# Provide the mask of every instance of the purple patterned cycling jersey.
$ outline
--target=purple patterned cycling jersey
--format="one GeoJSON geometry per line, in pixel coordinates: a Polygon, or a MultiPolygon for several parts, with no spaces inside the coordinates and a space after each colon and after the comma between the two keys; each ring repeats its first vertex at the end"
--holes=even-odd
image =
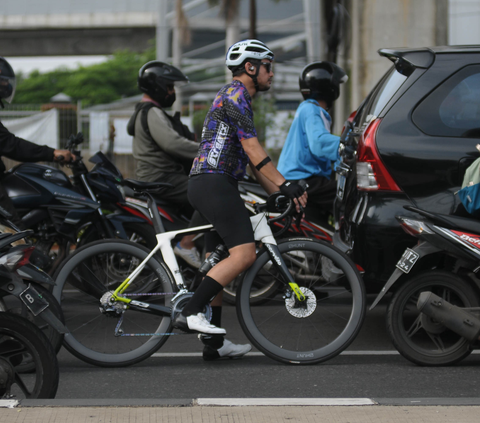
{"type": "Polygon", "coordinates": [[[248,163],[248,157],[243,148],[241,141],[257,136],[253,121],[253,113],[251,105],[251,97],[243,83],[237,80],[233,80],[219,91],[205,119],[199,150],[194,160],[190,175],[206,173],[219,173],[228,175],[238,180],[242,179],[246,172],[246,167],[248,163]]]}

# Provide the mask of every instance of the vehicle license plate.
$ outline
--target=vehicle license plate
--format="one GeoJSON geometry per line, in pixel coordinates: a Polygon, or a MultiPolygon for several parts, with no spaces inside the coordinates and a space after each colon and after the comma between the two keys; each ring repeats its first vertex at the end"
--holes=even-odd
{"type": "Polygon", "coordinates": [[[50,305],[30,284],[27,289],[20,294],[20,298],[27,307],[32,313],[35,317],[36,316],[46,309],[50,305]]]}
{"type": "Polygon", "coordinates": [[[411,269],[412,269],[419,257],[419,254],[409,248],[407,248],[403,254],[401,258],[396,265],[396,267],[405,273],[409,273],[411,269]]]}
{"type": "Polygon", "coordinates": [[[337,197],[341,200],[343,200],[345,187],[346,180],[346,176],[344,175],[340,175],[340,176],[337,183],[337,197]]]}

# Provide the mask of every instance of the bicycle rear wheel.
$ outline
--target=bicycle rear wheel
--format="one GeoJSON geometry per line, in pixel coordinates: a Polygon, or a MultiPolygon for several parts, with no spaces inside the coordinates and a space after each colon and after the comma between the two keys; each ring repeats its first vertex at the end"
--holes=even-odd
{"type": "MultiPolygon", "coordinates": [[[[123,320],[119,328],[120,318],[114,311],[106,314],[100,310],[100,299],[105,292],[109,291],[113,292],[131,273],[148,254],[149,250],[144,247],[129,241],[115,240],[107,240],[87,245],[78,250],[65,261],[55,276],[56,284],[53,293],[63,310],[66,325],[70,332],[65,335],[64,345],[73,354],[85,362],[104,367],[120,367],[137,363],[147,358],[162,346],[169,336],[163,334],[171,332],[171,317],[155,315],[147,312],[143,313],[126,308],[121,314],[123,320]]],[[[143,270],[123,295],[133,294],[131,298],[153,304],[168,306],[174,294],[173,283],[170,274],[156,258],[151,258],[143,270]],[[147,285],[155,288],[152,292],[138,294],[138,287],[147,285]]]]}
{"type": "Polygon", "coordinates": [[[312,364],[321,362],[332,358],[347,348],[357,335],[363,323],[366,305],[363,281],[356,267],[347,256],[329,244],[304,238],[279,241],[278,248],[294,280],[308,299],[299,303],[288,285],[280,290],[275,297],[264,303],[253,305],[250,297],[251,289],[258,289],[259,279],[267,283],[274,280],[281,281],[281,277],[265,249],[260,251],[254,264],[246,273],[238,291],[237,312],[240,323],[246,335],[255,346],[267,356],[281,362],[297,364],[312,364]],[[326,275],[333,269],[337,275],[337,279],[326,275]]]}

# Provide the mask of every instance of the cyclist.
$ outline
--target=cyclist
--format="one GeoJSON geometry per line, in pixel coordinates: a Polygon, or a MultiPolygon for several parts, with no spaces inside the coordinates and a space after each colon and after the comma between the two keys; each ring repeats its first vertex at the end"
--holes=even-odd
{"type": "Polygon", "coordinates": [[[296,180],[306,179],[308,187],[309,206],[315,206],[326,214],[326,218],[331,214],[336,193],[336,182],[332,175],[332,162],[336,162],[339,158],[340,137],[331,134],[330,129],[332,121],[328,111],[340,94],[340,85],[348,80],[348,77],[343,69],[331,62],[319,61],[307,65],[302,71],[299,78],[300,91],[304,99],[297,110],[279,159],[278,169],[287,179],[296,180]]]}
{"type": "MultiPolygon", "coordinates": [[[[278,172],[259,142],[253,121],[252,96],[258,92],[270,89],[274,74],[272,67],[274,53],[262,42],[253,38],[235,43],[229,49],[226,56],[226,65],[232,72],[233,80],[219,91],[205,119],[200,146],[191,168],[188,192],[190,202],[215,228],[217,233],[228,248],[229,257],[220,262],[209,271],[190,300],[174,322],[175,327],[188,331],[195,331],[209,335],[201,337],[205,344],[204,357],[240,357],[251,349],[251,345],[235,345],[223,340],[226,330],[220,327],[222,289],[255,261],[256,255],[253,231],[247,211],[237,189],[238,180],[243,179],[248,162],[264,188],[270,193],[279,190],[289,197],[297,200],[302,206],[306,206],[306,194],[299,184],[287,180],[278,172]],[[215,297],[211,303],[213,312],[211,324],[201,311],[215,297]]],[[[216,244],[211,238],[207,240],[207,248],[210,252],[216,244]]]]}
{"type": "MultiPolygon", "coordinates": [[[[187,198],[188,172],[198,149],[198,143],[194,141],[195,137],[180,120],[180,112],[172,116],[163,109],[170,108],[176,100],[175,87],[186,84],[190,81],[180,70],[173,66],[159,61],[152,61],[147,63],[140,69],[138,77],[138,87],[144,94],[141,102],[137,104],[127,127],[128,133],[134,137],[133,144],[133,155],[137,162],[136,175],[138,179],[151,182],[164,182],[171,183],[175,187],[166,191],[162,195],[163,199],[179,206],[188,216],[194,212],[187,198]]],[[[175,247],[175,253],[191,265],[198,268],[201,263],[199,254],[193,241],[194,235],[184,237],[175,247]]],[[[192,224],[197,226],[202,222],[195,220],[192,224]]]]}
{"type": "MultiPolygon", "coordinates": [[[[0,155],[16,161],[29,162],[47,161],[68,162],[76,158],[69,150],[59,150],[46,146],[42,146],[15,136],[0,122],[0,155]]],[[[10,104],[14,97],[16,85],[16,78],[12,67],[5,58],[0,57],[0,106],[4,108],[3,100],[10,104]]],[[[21,221],[12,202],[3,186],[0,182],[0,206],[4,215],[17,226],[21,227],[21,221]]],[[[0,181],[3,176],[6,169],[5,165],[0,159],[0,181]]],[[[2,224],[2,230],[8,230],[2,224]]]]}

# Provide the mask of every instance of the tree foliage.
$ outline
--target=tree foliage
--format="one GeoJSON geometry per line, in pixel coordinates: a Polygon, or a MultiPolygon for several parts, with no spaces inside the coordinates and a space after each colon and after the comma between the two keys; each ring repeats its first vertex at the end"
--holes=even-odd
{"type": "Polygon", "coordinates": [[[61,92],[65,93],[75,100],[81,100],[85,106],[108,103],[124,97],[133,96],[140,93],[137,87],[137,77],[139,68],[148,61],[154,59],[154,50],[152,49],[140,54],[127,51],[121,51],[114,53],[112,57],[103,63],[87,66],[81,66],[74,70],[62,68],[46,73],[35,71],[27,77],[20,76],[15,96],[15,104],[41,104],[48,103],[53,96],[61,92]]]}

